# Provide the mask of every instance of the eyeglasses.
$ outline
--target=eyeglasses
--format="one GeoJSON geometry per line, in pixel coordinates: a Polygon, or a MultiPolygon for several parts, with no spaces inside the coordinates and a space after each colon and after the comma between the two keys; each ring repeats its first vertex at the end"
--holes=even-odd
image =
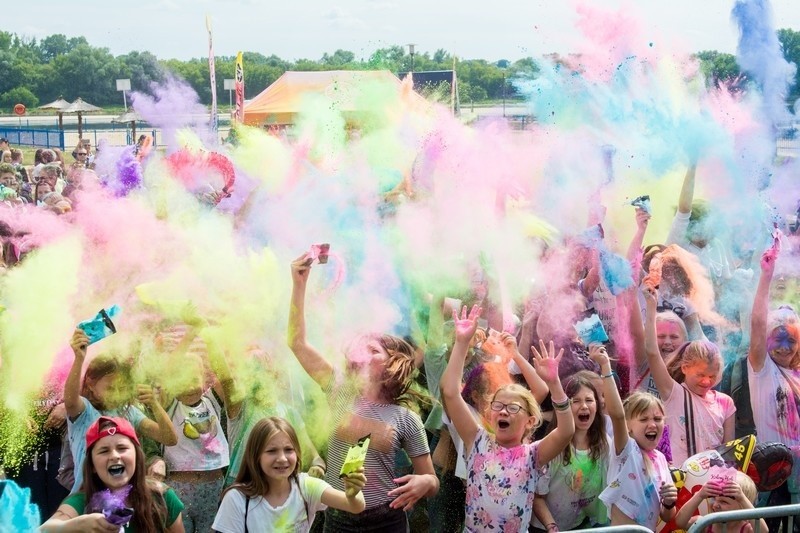
{"type": "Polygon", "coordinates": [[[504,407],[509,414],[517,414],[520,410],[529,411],[523,407],[519,405],[514,403],[506,404],[502,402],[496,401],[492,401],[490,405],[491,410],[498,412],[503,411],[504,407]]]}
{"type": "Polygon", "coordinates": [[[682,305],[678,304],[674,304],[666,300],[664,300],[657,308],[657,312],[670,311],[674,312],[678,316],[682,318],[686,311],[686,307],[682,305]]]}

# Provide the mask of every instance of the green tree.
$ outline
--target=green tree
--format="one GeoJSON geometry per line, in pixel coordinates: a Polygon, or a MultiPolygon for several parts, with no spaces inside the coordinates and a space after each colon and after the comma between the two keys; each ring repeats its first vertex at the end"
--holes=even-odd
{"type": "Polygon", "coordinates": [[[117,58],[120,63],[120,78],[130,78],[132,90],[147,90],[152,82],[163,82],[166,73],[154,55],[149,52],[141,52],[135,51],[117,58]]]}
{"type": "Polygon", "coordinates": [[[20,103],[24,105],[29,109],[36,107],[39,103],[38,99],[27,87],[17,87],[0,95],[0,107],[11,111],[15,105],[20,103]]]}
{"type": "Polygon", "coordinates": [[[702,71],[709,85],[715,86],[721,83],[731,83],[738,79],[741,79],[743,75],[734,55],[715,51],[703,51],[694,55],[700,62],[702,71]]]}
{"type": "Polygon", "coordinates": [[[800,31],[785,28],[778,30],[777,35],[782,47],[783,54],[786,60],[795,64],[796,68],[794,83],[787,96],[787,102],[791,105],[795,105],[800,97],[800,31]]]}
{"type": "Polygon", "coordinates": [[[352,52],[339,49],[331,55],[325,53],[320,62],[325,66],[338,68],[345,67],[351,64],[355,61],[355,54],[352,52]]]}

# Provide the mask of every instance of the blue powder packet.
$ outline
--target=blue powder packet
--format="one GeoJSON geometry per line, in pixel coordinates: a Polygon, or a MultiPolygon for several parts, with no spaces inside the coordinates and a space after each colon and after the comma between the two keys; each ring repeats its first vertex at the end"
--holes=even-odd
{"type": "Polygon", "coordinates": [[[589,317],[574,324],[574,327],[585,346],[588,346],[593,343],[600,343],[607,342],[609,338],[599,317],[596,313],[589,317]]]}
{"type": "Polygon", "coordinates": [[[107,309],[101,309],[93,319],[87,320],[79,323],[77,327],[83,331],[89,339],[89,344],[92,344],[117,332],[112,319],[120,313],[120,309],[118,305],[114,305],[107,309]]]}

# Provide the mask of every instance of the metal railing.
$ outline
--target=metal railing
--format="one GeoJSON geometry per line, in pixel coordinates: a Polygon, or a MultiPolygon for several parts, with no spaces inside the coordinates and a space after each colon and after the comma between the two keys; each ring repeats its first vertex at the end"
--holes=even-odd
{"type": "Polygon", "coordinates": [[[592,533],[654,533],[649,528],[638,525],[622,525],[620,526],[611,526],[587,529],[571,530],[571,533],[577,533],[581,532],[592,533]]]}
{"type": "Polygon", "coordinates": [[[0,128],[0,137],[6,138],[11,146],[27,146],[45,148],[64,148],[64,132],[59,130],[26,128],[0,128]]]}
{"type": "MultiPolygon", "coordinates": [[[[784,529],[784,533],[792,533],[794,521],[794,517],[800,515],[800,504],[787,505],[740,510],[711,513],[701,517],[689,528],[688,533],[698,533],[706,530],[708,526],[715,523],[732,522],[743,520],[751,520],[765,518],[788,518],[788,527],[784,529]]],[[[760,533],[760,522],[756,521],[754,528],[755,533],[760,533]]]]}

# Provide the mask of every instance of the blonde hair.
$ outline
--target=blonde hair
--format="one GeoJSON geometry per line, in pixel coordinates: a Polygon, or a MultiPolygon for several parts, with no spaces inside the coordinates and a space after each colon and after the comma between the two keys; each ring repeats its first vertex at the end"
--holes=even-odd
{"type": "Polygon", "coordinates": [[[526,437],[540,426],[543,420],[541,408],[535,399],[530,390],[521,385],[515,383],[503,386],[496,390],[491,401],[494,401],[499,393],[504,392],[517,396],[522,402],[523,406],[530,416],[534,417],[534,424],[532,428],[525,433],[524,437],[526,437]]]}
{"type": "Polygon", "coordinates": [[[745,497],[753,504],[755,504],[758,493],[757,488],[754,482],[747,474],[737,470],[736,474],[735,481],[740,487],[745,497]]]}
{"type": "Polygon", "coordinates": [[[658,408],[663,414],[665,411],[663,403],[661,399],[645,391],[637,391],[630,394],[623,403],[624,411],[626,419],[630,420],[636,417],[654,407],[658,408]]]}
{"type": "Polygon", "coordinates": [[[721,378],[723,366],[723,361],[718,347],[713,342],[702,340],[698,340],[683,344],[666,362],[667,369],[670,375],[676,382],[681,383],[685,380],[685,375],[682,370],[682,365],[692,365],[701,363],[717,367],[717,372],[715,384],[719,382],[721,378]]]}
{"type": "Polygon", "coordinates": [[[688,338],[688,332],[686,326],[684,322],[675,312],[671,311],[663,311],[656,314],[656,327],[661,322],[668,322],[673,323],[677,325],[681,331],[683,335],[684,343],[688,338]]]}

